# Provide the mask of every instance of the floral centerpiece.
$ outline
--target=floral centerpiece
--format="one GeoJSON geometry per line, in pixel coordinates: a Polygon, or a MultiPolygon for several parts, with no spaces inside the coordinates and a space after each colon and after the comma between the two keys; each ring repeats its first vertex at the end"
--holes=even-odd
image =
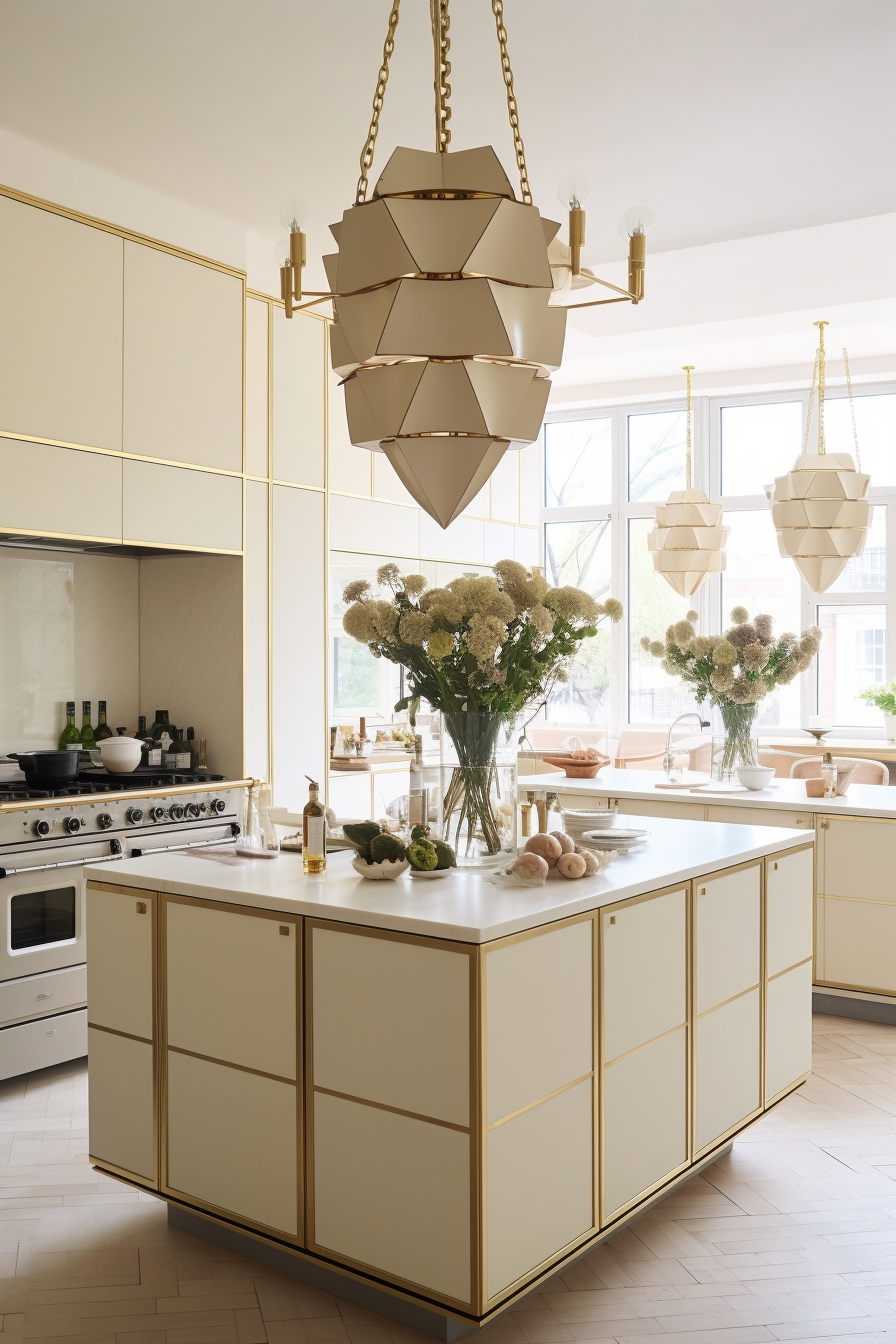
{"type": "Polygon", "coordinates": [[[721,714],[725,739],[719,758],[713,762],[716,775],[729,779],[738,765],[757,764],[753,734],[757,705],[777,686],[789,683],[809,667],[819,648],[823,632],[815,625],[798,635],[788,632],[775,637],[772,616],[758,613],[752,620],[744,607],[736,606],[730,613],[732,624],[722,635],[700,635],[695,631],[696,612],[690,611],[685,619],[667,628],[664,640],[641,639],[641,648],[662,660],[662,668],[671,675],[677,675],[693,690],[699,704],[709,701],[721,714]]]}
{"type": "Polygon", "coordinates": [[[596,634],[598,623],[606,618],[619,621],[623,605],[612,598],[600,604],[587,593],[571,586],[552,587],[542,574],[510,559],[495,564],[493,575],[458,577],[443,587],[430,588],[424,575],[401,575],[397,564],[386,564],[377,571],[380,595],[363,579],[348,584],[342,597],[349,604],[342,621],[346,633],[367,645],[373,654],[405,667],[409,680],[408,695],[395,706],[400,711],[419,696],[441,713],[456,756],[442,793],[441,820],[442,836],[467,860],[496,855],[514,845],[516,799],[504,796],[495,754],[501,738],[510,743],[514,724],[524,707],[545,701],[556,684],[567,679],[568,667],[582,641],[596,634]]]}

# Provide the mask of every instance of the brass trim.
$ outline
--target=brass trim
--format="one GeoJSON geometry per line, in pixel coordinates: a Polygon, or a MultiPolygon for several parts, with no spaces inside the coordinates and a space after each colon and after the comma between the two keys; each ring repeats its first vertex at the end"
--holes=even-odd
{"type": "Polygon", "coordinates": [[[689,1020],[687,1016],[683,1021],[652,1038],[611,1059],[604,1062],[604,1068],[609,1068],[621,1061],[630,1057],[689,1026],[689,1020]]]}
{"type": "MultiPolygon", "coordinates": [[[[766,857],[761,864],[760,875],[760,997],[759,1102],[760,1108],[765,1109],[767,1093],[768,1028],[767,1017],[768,960],[768,879],[770,862],[774,861],[776,869],[778,860],[766,857]]],[[[812,898],[814,906],[814,889],[812,898]]]]}
{"type": "MultiPolygon", "coordinates": [[[[167,1047],[168,1051],[228,1068],[266,1078],[292,1086],[297,1086],[297,1080],[263,1071],[239,1064],[233,1061],[211,1056],[173,1045],[168,1042],[167,1047]]],[[[233,905],[229,909],[234,910],[233,905]]]]}
{"type": "Polygon", "coordinates": [[[794,970],[799,968],[813,961],[812,954],[795,963],[788,967],[768,977],[767,982],[769,984],[781,977],[788,974],[794,970]]]}
{"type": "Polygon", "coordinates": [[[317,493],[327,493],[326,486],[286,480],[272,477],[271,482],[272,485],[288,488],[305,490],[317,493]]]}
{"type": "MultiPolygon", "coordinates": [[[[140,1043],[153,1045],[154,1037],[147,1038],[137,1035],[108,1027],[92,1021],[88,1019],[87,1023],[88,1029],[100,1031],[140,1043]]],[[[92,889],[97,889],[95,884],[92,889]]],[[[151,895],[155,893],[145,893],[151,895]]]]}
{"type": "Polygon", "coordinates": [[[864,904],[872,904],[888,906],[896,906],[896,895],[892,901],[883,900],[878,898],[858,897],[838,895],[816,890],[815,895],[818,900],[826,900],[864,904]]]}
{"type": "Polygon", "coordinates": [[[117,236],[230,275],[245,281],[246,272],[240,269],[179,247],[166,243],[125,227],[119,226],[39,197],[28,194],[0,183],[0,195],[49,212],[117,236]]]}
{"type": "MultiPolygon", "coordinates": [[[[111,792],[100,795],[83,795],[79,797],[24,800],[0,803],[0,815],[16,811],[46,808],[70,809],[77,806],[98,806],[102,803],[133,799],[139,791],[139,798],[154,797],[166,797],[174,795],[194,793],[201,790],[218,792],[249,787],[253,781],[247,778],[234,781],[210,781],[211,789],[201,782],[188,785],[181,785],[136,791],[132,789],[118,793],[111,792]]],[[[155,829],[140,826],[127,834],[153,834],[155,829]]],[[[104,835],[98,834],[97,839],[102,840],[104,835]]],[[[84,860],[89,867],[90,860],[84,860]]]]}
{"type": "Polygon", "coordinates": [[[423,1114],[400,1108],[352,1094],[346,1093],[320,1085],[313,1084],[313,1092],[345,1100],[355,1104],[407,1117],[420,1122],[432,1124],[466,1134],[471,1134],[471,1128],[423,1114]]]}
{"type": "Polygon", "coordinates": [[[896,989],[854,984],[844,982],[815,978],[812,983],[814,987],[839,989],[864,994],[872,994],[890,998],[896,1000],[896,989]]]}
{"type": "Polygon", "coordinates": [[[162,466],[171,467],[242,479],[247,474],[241,469],[231,469],[142,454],[137,454],[121,449],[110,449],[96,445],[60,440],[9,430],[0,429],[0,438],[47,446],[63,448],[72,451],[85,452],[132,461],[139,461],[162,466]]]}
{"type": "Polygon", "coordinates": [[[491,1122],[487,1126],[488,1131],[494,1130],[521,1115],[564,1093],[581,1084],[594,1076],[594,1069],[561,1086],[499,1119],[491,1122]]]}
{"type": "Polygon", "coordinates": [[[88,1153],[88,1161],[94,1169],[137,1185],[141,1188],[158,1193],[158,1187],[156,1181],[141,1176],[126,1169],[119,1167],[104,1159],[88,1153]]]}
{"type": "Polygon", "coordinates": [[[805,1084],[811,1076],[811,1069],[800,1078],[783,1089],[768,1101],[765,1108],[766,1112],[771,1108],[778,1104],[797,1089],[805,1084]]]}
{"type": "MultiPolygon", "coordinates": [[[[738,1000],[746,995],[762,989],[762,978],[752,985],[725,1000],[718,1003],[696,1014],[694,1020],[698,1021],[703,1018],[738,1000]]],[[[760,934],[762,920],[760,911],[760,934]]],[[[761,947],[760,949],[760,962],[762,958],[761,947]]]]}
{"type": "MultiPolygon", "coordinates": [[[[243,549],[235,550],[165,542],[157,542],[139,539],[123,537],[117,544],[125,546],[137,546],[168,551],[174,550],[192,553],[227,555],[239,557],[244,555],[243,549]]],[[[13,529],[3,529],[9,532],[13,529]]]]}
{"type": "MultiPolygon", "coordinates": [[[[735,1124],[713,1139],[702,1148],[695,1151],[693,1159],[698,1160],[707,1153],[716,1149],[728,1139],[734,1136],[752,1124],[766,1112],[761,1098],[759,1104],[748,1116],[735,1124]]],[[[760,1097],[762,1092],[762,1080],[760,1080],[760,1097]]]]}

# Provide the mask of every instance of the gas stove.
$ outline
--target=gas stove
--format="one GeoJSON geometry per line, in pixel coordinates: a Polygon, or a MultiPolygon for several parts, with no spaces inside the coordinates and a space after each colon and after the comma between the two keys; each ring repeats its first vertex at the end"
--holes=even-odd
{"type": "Polygon", "coordinates": [[[81,769],[77,781],[51,788],[32,787],[23,780],[0,781],[0,806],[3,802],[63,797],[72,797],[103,793],[140,792],[145,790],[192,784],[199,785],[225,781],[225,776],[203,772],[172,772],[142,766],[126,775],[112,773],[100,767],[81,769]]]}

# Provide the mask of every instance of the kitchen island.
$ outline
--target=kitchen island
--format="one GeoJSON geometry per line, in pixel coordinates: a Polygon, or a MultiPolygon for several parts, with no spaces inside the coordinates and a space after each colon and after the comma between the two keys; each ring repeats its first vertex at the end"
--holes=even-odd
{"type": "Polygon", "coordinates": [[[171,1222],[447,1340],[486,1322],[719,1156],[740,1131],[806,1079],[810,1065],[813,843],[798,829],[659,820],[651,821],[649,843],[592,878],[508,891],[473,873],[369,883],[355,877],[346,854],[332,856],[325,876],[303,877],[299,856],[247,861],[225,850],[151,856],[88,870],[90,1155],[97,1168],[165,1198],[171,1222]]]}
{"type": "MultiPolygon", "coordinates": [[[[658,771],[605,768],[592,780],[567,779],[563,774],[527,776],[519,779],[520,797],[532,791],[557,793],[560,805],[577,809],[612,807],[640,816],[797,828],[816,838],[815,893],[815,1010],[896,1024],[896,787],[850,784],[845,796],[832,799],[806,797],[805,781],[775,777],[764,791],[720,792],[712,787],[666,789],[656,787],[665,777],[658,771]]],[[[702,777],[687,775],[694,786],[702,777]]]]}

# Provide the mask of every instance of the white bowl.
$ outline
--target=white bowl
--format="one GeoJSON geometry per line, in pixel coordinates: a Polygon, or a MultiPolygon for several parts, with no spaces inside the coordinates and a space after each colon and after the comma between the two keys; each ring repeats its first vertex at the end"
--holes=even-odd
{"type": "Polygon", "coordinates": [[[406,859],[369,863],[357,856],[351,860],[353,869],[363,878],[370,880],[395,880],[405,872],[410,866],[406,859]]]}
{"type": "Polygon", "coordinates": [[[756,791],[766,788],[775,774],[775,770],[771,767],[745,765],[738,766],[736,772],[740,783],[749,790],[756,791]]]}
{"type": "Polygon", "coordinates": [[[100,740],[99,748],[103,766],[112,773],[131,773],[140,763],[143,743],[135,738],[116,736],[100,740]]]}

